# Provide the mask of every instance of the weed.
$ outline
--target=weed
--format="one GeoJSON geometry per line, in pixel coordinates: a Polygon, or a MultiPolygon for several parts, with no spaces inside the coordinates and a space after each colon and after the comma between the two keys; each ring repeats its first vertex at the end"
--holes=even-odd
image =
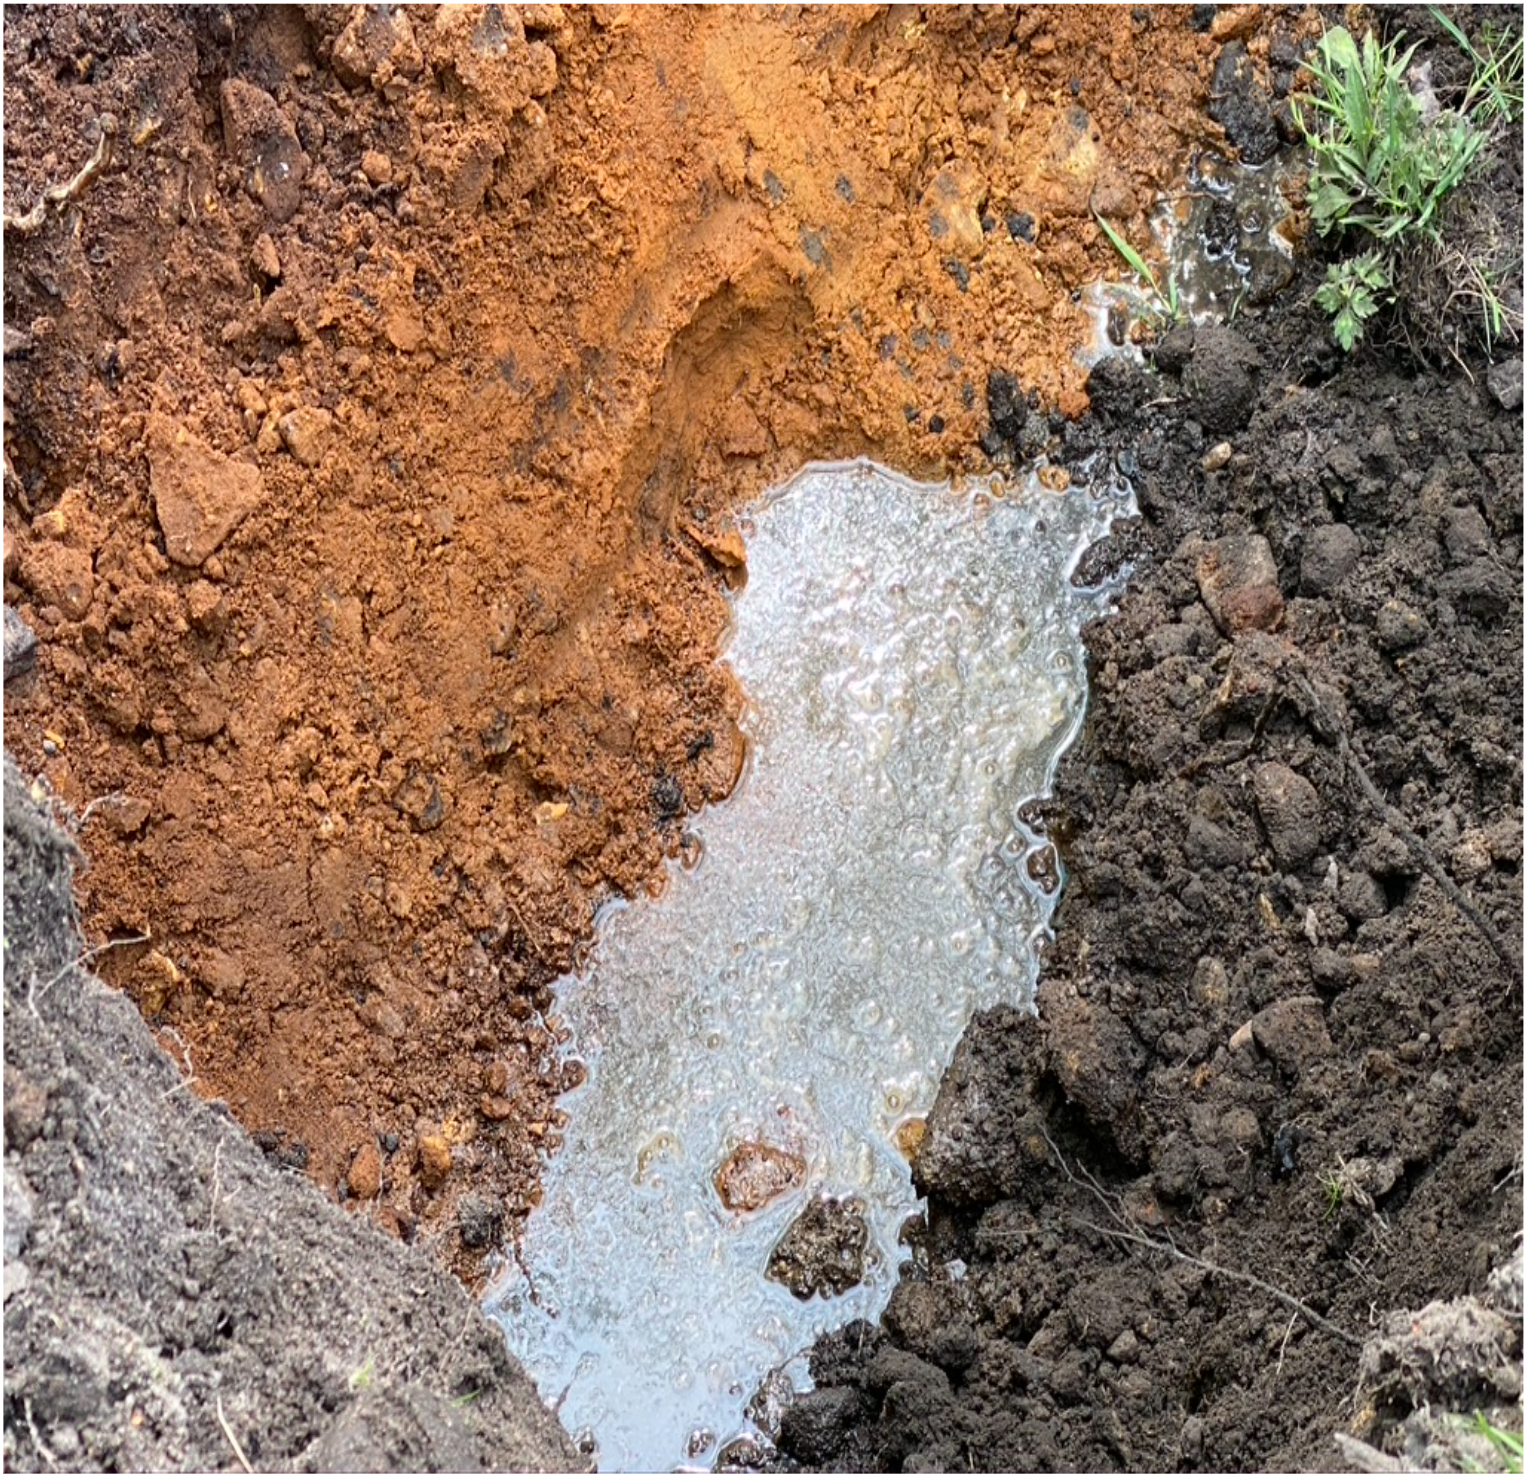
{"type": "Polygon", "coordinates": [[[1322,1218],[1325,1223],[1329,1223],[1338,1217],[1346,1196],[1347,1186],[1344,1177],[1339,1173],[1331,1171],[1321,1174],[1318,1181],[1325,1195],[1325,1208],[1322,1218]]]}
{"type": "Polygon", "coordinates": [[[1520,311],[1510,305],[1509,283],[1520,267],[1482,252],[1447,239],[1454,222],[1448,206],[1461,185],[1475,172],[1498,127],[1521,116],[1522,41],[1486,27],[1476,48],[1450,18],[1431,12],[1473,63],[1472,79],[1455,109],[1426,108],[1411,86],[1410,69],[1416,47],[1401,48],[1402,36],[1384,44],[1369,31],[1359,44],[1343,26],[1327,31],[1306,63],[1316,89],[1293,99],[1294,114],[1311,151],[1308,197],[1311,219],[1320,236],[1366,238],[1367,250],[1333,266],[1314,300],[1333,316],[1336,341],[1348,352],[1361,337],[1368,319],[1446,263],[1448,280],[1458,284],[1436,311],[1443,322],[1454,307],[1471,320],[1488,351],[1502,337],[1519,332],[1520,311]]]}
{"type": "Polygon", "coordinates": [[[1094,212],[1095,218],[1112,246],[1150,293],[1149,315],[1155,319],[1158,327],[1174,327],[1184,319],[1178,286],[1174,274],[1168,275],[1164,287],[1151,266],[1117,229],[1102,216],[1094,212]]]}
{"type": "Polygon", "coordinates": [[[1362,334],[1365,324],[1393,294],[1389,263],[1379,251],[1370,252],[1329,265],[1325,283],[1315,292],[1314,302],[1332,315],[1334,336],[1342,349],[1349,352],[1362,334]]]}
{"type": "Polygon", "coordinates": [[[355,1370],[350,1377],[349,1383],[352,1391],[359,1392],[368,1388],[373,1381],[375,1368],[375,1360],[374,1355],[366,1360],[364,1364],[355,1370]]]}

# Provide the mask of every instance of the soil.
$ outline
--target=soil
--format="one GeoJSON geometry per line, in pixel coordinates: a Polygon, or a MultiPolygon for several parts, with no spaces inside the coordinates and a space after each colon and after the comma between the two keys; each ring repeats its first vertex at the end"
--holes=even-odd
{"type": "Polygon", "coordinates": [[[81,941],[70,889],[78,852],[7,756],[4,768],[5,875],[4,1462],[8,1470],[383,1470],[584,1469],[580,1457],[465,1290],[424,1255],[346,1217],[301,1177],[270,1164],[228,1114],[198,1101],[129,1002],[79,967],[81,941]]]}
{"type": "MultiPolygon", "coordinates": [[[[690,811],[728,793],[741,763],[737,689],[714,660],[741,551],[725,512],[812,457],[870,453],[913,474],[983,466],[987,368],[1000,360],[1047,412],[1083,409],[1085,314],[1071,295],[1111,265],[1092,207],[1140,238],[1151,199],[1219,129],[1202,114],[1218,40],[1186,10],[790,12],[481,6],[431,10],[45,8],[6,15],[6,210],[19,216],[109,144],[106,167],[33,232],[6,229],[6,593],[44,640],[32,689],[7,693],[7,742],[86,821],[79,901],[105,977],[134,998],[206,1097],[222,1099],[269,1150],[387,1229],[426,1236],[466,1276],[483,1248],[462,1243],[457,1205],[469,1193],[526,1213],[560,1126],[552,981],[573,963],[601,900],[654,885],[690,811]]],[[[1021,398],[1035,445],[1052,427],[1021,398]]]]}
{"type": "Polygon", "coordinates": [[[1223,128],[1256,153],[1282,128],[1299,16],[1254,8],[749,12],[481,7],[365,14],[315,9],[6,13],[6,211],[19,213],[92,157],[103,113],[116,119],[108,167],[34,232],[6,231],[6,594],[40,635],[33,677],[6,686],[7,745],[85,819],[79,901],[102,971],[131,995],[201,1095],[223,1100],[273,1156],[384,1229],[421,1238],[465,1276],[528,1208],[558,1128],[553,979],[576,959],[601,899],[652,885],[688,814],[735,782],[739,694],[713,660],[741,559],[729,512],[807,458],[866,452],[917,475],[985,469],[1052,444],[1074,470],[1108,456],[1135,481],[1142,514],[1093,558],[1134,565],[1119,612],[1091,630],[1091,713],[1045,813],[1069,874],[1034,1018],[1004,1009],[972,1024],[929,1121],[915,1168],[929,1205],[912,1263],[879,1328],[857,1324],[815,1350],[817,1390],[784,1414],[780,1448],[804,1466],[889,1469],[1326,1468],[1336,1427],[1395,1449],[1426,1387],[1358,1373],[1361,1344],[1391,1310],[1484,1288],[1521,1228],[1521,406],[1519,348],[1495,366],[1425,368],[1372,346],[1343,361],[1310,303],[1317,263],[1263,313],[1156,343],[1150,365],[1078,366],[1081,284],[1114,269],[1091,209],[1144,240],[1142,211],[1223,128]]]}

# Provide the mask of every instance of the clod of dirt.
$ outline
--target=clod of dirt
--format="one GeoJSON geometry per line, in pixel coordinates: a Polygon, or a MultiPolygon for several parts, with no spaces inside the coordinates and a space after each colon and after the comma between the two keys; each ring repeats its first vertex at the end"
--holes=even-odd
{"type": "Polygon", "coordinates": [[[753,1212],[804,1182],[806,1164],[800,1157],[765,1143],[745,1142],[735,1148],[713,1176],[716,1192],[727,1209],[737,1212],[753,1212]]]}
{"type": "Polygon", "coordinates": [[[858,1285],[863,1279],[869,1232],[862,1203],[855,1198],[815,1197],[796,1218],[770,1254],[766,1276],[784,1285],[802,1301],[815,1296],[834,1297],[858,1285]]]}
{"type": "Polygon", "coordinates": [[[265,499],[264,481],[257,467],[220,454],[180,424],[161,414],[152,414],[147,424],[147,446],[150,465],[150,487],[169,559],[192,568],[202,565],[265,499]]]}
{"type": "Polygon", "coordinates": [[[1360,537],[1345,523],[1333,523],[1314,528],[1305,538],[1300,570],[1300,587],[1306,593],[1317,596],[1328,596],[1336,593],[1344,581],[1356,566],[1362,547],[1360,537]]]}
{"type": "Polygon", "coordinates": [[[1277,151],[1280,141],[1269,98],[1244,43],[1235,39],[1224,46],[1215,65],[1209,115],[1224,128],[1226,137],[1238,152],[1243,162],[1252,166],[1266,163],[1277,151]]]}
{"type": "Polygon", "coordinates": [[[1191,358],[1183,373],[1183,384],[1192,400],[1195,414],[1207,431],[1225,436],[1241,429],[1246,423],[1255,404],[1262,364],[1261,356],[1240,333],[1230,328],[1213,326],[1195,330],[1191,358]]]}
{"type": "Polygon", "coordinates": [[[26,1418],[5,1421],[5,1469],[223,1469],[240,1456],[258,1469],[581,1469],[578,1455],[464,1290],[420,1255],[333,1208],[306,1180],[271,1164],[225,1113],[196,1099],[128,999],[83,972],[70,883],[77,850],[38,804],[7,753],[4,762],[6,968],[4,974],[5,1134],[4,1193],[5,1401],[26,1418]]]}
{"type": "Polygon", "coordinates": [[[1274,762],[1261,765],[1254,773],[1253,785],[1258,812],[1267,832],[1276,859],[1285,869],[1296,870],[1313,858],[1320,846],[1323,809],[1317,789],[1308,780],[1284,764],[1274,762]]]}

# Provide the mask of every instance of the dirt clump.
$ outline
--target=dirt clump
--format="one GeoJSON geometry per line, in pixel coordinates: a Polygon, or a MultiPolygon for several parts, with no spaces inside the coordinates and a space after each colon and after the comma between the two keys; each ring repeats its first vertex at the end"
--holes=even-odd
{"type": "Polygon", "coordinates": [[[6,14],[6,205],[19,215],[99,151],[104,163],[75,195],[6,237],[6,594],[43,639],[31,689],[7,691],[8,743],[85,821],[81,909],[106,977],[135,998],[196,1085],[356,1212],[402,1234],[425,1233],[468,1275],[453,1204],[474,1187],[523,1216],[560,1129],[555,1101],[579,1070],[563,1061],[549,984],[573,963],[601,901],[658,884],[689,812],[728,793],[742,764],[736,687],[715,660],[742,557],[730,510],[810,457],[873,452],[913,473],[979,464],[989,364],[1015,371],[1033,447],[1085,403],[1080,286],[1113,264],[1091,211],[1137,232],[1156,192],[1216,130],[1202,115],[1216,43],[1178,9],[761,11],[499,7],[49,8],[6,14]]]}

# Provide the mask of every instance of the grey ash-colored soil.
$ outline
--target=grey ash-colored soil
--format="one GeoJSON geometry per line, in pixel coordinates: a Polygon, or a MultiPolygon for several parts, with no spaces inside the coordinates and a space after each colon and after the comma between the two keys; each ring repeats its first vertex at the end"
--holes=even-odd
{"type": "Polygon", "coordinates": [[[4,1464],[7,1470],[236,1469],[240,1452],[256,1470],[582,1469],[582,1461],[466,1291],[424,1257],[326,1202],[305,1177],[275,1168],[230,1117],[198,1100],[128,1000],[79,967],[80,943],[71,890],[76,852],[6,755],[4,785],[4,1130],[4,1464]]]}

